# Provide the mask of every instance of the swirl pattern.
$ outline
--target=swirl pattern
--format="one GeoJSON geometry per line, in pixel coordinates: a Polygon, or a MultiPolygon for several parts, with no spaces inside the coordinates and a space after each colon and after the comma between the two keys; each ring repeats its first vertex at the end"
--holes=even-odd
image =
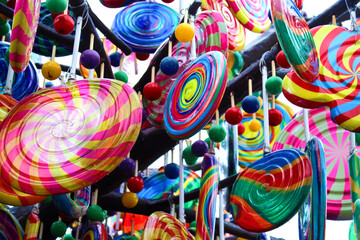
{"type": "Polygon", "coordinates": [[[250,165],[242,172],[239,175],[233,186],[230,200],[235,221],[241,228],[251,232],[262,232],[271,230],[285,223],[296,214],[305,200],[308,196],[311,186],[312,177],[311,164],[305,153],[297,149],[285,149],[267,154],[264,158],[258,160],[250,165]]]}
{"type": "Polygon", "coordinates": [[[35,195],[50,195],[67,193],[81,189],[96,182],[114,169],[130,151],[140,131],[142,113],[138,96],[131,87],[116,80],[103,79],[81,80],[67,83],[65,86],[43,89],[25,98],[14,107],[3,122],[0,132],[1,177],[13,187],[23,192],[35,195]]]}
{"type": "Polygon", "coordinates": [[[268,0],[227,0],[236,17],[244,26],[244,27],[253,32],[262,33],[266,31],[270,26],[271,22],[268,16],[269,9],[269,5],[268,0]]]}
{"type": "Polygon", "coordinates": [[[165,105],[164,120],[165,129],[170,136],[175,139],[184,139],[189,138],[194,135],[199,131],[210,121],[221,101],[225,90],[227,79],[227,73],[226,60],[223,53],[216,51],[205,54],[193,61],[180,75],[170,91],[165,105]]]}
{"type": "MultiPolygon", "coordinates": [[[[228,43],[227,28],[224,19],[221,14],[215,11],[205,11],[197,16],[195,23],[195,39],[197,56],[201,56],[207,52],[214,51],[220,51],[227,57],[228,43]]],[[[143,98],[143,106],[147,113],[149,122],[156,127],[163,127],[163,117],[166,101],[169,91],[179,75],[186,69],[190,61],[191,43],[182,43],[178,42],[172,49],[172,56],[178,60],[179,64],[179,68],[178,73],[170,77],[160,72],[157,73],[155,80],[162,88],[162,96],[157,100],[153,101],[149,101],[145,98],[143,98]]]]}
{"type": "MultiPolygon", "coordinates": [[[[330,116],[330,111],[324,108],[320,108],[318,109],[311,109],[309,112],[309,126],[310,134],[319,138],[323,144],[325,153],[327,181],[327,219],[336,220],[347,220],[352,219],[349,174],[349,168],[348,163],[350,142],[349,137],[350,133],[333,123],[330,116]]],[[[272,150],[277,150],[291,147],[305,149],[306,144],[304,140],[305,138],[303,119],[303,115],[301,114],[291,121],[283,130],[277,138],[273,146],[272,150]]]]}
{"type": "Polygon", "coordinates": [[[82,228],[83,233],[81,237],[81,240],[107,240],[107,232],[105,226],[100,222],[91,222],[93,223],[89,223],[84,226],[83,225],[81,226],[82,228]]]}
{"type": "Polygon", "coordinates": [[[27,219],[25,229],[24,239],[27,240],[37,240],[38,235],[40,226],[40,219],[37,212],[38,210],[34,211],[33,210],[27,219]]]}
{"type": "Polygon", "coordinates": [[[139,3],[134,3],[124,8],[116,15],[112,25],[112,29],[115,34],[135,52],[142,53],[154,53],[159,46],[173,33],[178,24],[178,14],[172,9],[164,5],[153,2],[137,2],[139,3]]]}
{"type": "Polygon", "coordinates": [[[21,226],[15,217],[6,209],[4,205],[0,204],[0,233],[1,239],[8,240],[23,240],[23,234],[24,236],[23,230],[21,226]]]}
{"type": "Polygon", "coordinates": [[[271,3],[273,19],[280,45],[289,63],[297,74],[305,81],[310,82],[314,82],[319,74],[319,63],[318,56],[314,41],[306,21],[292,0],[272,0],[271,3]]]}

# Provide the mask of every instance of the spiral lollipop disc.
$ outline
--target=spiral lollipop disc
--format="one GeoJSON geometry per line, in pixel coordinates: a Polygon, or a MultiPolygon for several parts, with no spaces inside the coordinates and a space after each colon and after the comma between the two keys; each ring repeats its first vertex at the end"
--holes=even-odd
{"type": "Polygon", "coordinates": [[[142,113],[138,96],[131,87],[118,81],[106,79],[96,79],[92,80],[81,80],[70,82],[65,86],[43,89],[25,98],[14,107],[3,122],[0,132],[0,148],[1,176],[7,183],[23,192],[36,195],[46,195],[61,194],[76,191],[94,183],[116,168],[132,147],[139,133],[142,113]]]}
{"type": "Polygon", "coordinates": [[[17,220],[11,213],[11,212],[6,209],[4,205],[0,204],[0,235],[1,239],[8,240],[22,240],[24,235],[23,230],[21,226],[17,220]]]}
{"type": "Polygon", "coordinates": [[[233,211],[233,215],[236,223],[242,228],[248,231],[255,232],[263,232],[271,230],[285,223],[296,214],[305,200],[308,196],[311,186],[312,177],[311,164],[307,156],[303,151],[296,149],[283,149],[269,154],[248,166],[238,177],[233,186],[230,199],[233,211]]]}

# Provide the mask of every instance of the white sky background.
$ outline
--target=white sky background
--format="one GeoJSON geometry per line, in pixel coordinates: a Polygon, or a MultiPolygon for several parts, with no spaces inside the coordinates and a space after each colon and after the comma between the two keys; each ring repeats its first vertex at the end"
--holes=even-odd
{"type": "MultiPolygon", "coordinates": [[[[349,221],[327,221],[326,226],[326,240],[343,240],[348,239],[348,233],[349,221]]],[[[283,226],[277,229],[270,232],[269,235],[283,238],[289,240],[295,240],[299,239],[298,234],[297,217],[296,215],[293,219],[283,226]]],[[[92,9],[103,22],[110,28],[114,17],[119,11],[119,9],[111,9],[103,7],[98,0],[88,0],[89,3],[92,9]]],[[[307,13],[309,17],[314,16],[320,13],[325,9],[332,5],[337,0],[303,0],[303,10],[307,13]]],[[[133,78],[139,78],[142,74],[137,75],[139,76],[132,76],[128,79],[133,86],[136,82],[138,80],[133,78]]],[[[175,0],[170,6],[174,8],[178,12],[178,0],[175,0]]],[[[257,34],[250,34],[248,31],[247,35],[248,37],[248,41],[256,37],[257,34]]],[[[192,0],[184,0],[184,7],[188,7],[192,0]]],[[[140,72],[146,71],[146,65],[141,67],[140,72]]],[[[178,156],[177,150],[174,154],[174,156],[178,156]]]]}

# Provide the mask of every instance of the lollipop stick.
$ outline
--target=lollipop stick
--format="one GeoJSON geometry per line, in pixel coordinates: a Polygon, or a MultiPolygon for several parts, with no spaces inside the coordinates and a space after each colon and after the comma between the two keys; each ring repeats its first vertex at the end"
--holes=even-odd
{"type": "Polygon", "coordinates": [[[4,35],[1,37],[1,41],[4,42],[5,42],[5,37],[7,36],[4,35]]]}
{"type": "Polygon", "coordinates": [[[169,40],[168,45],[168,56],[171,57],[172,55],[172,42],[173,41],[169,40]]]}
{"type": "Polygon", "coordinates": [[[155,66],[153,66],[151,70],[151,82],[154,82],[155,76],[155,66]]]}
{"type": "Polygon", "coordinates": [[[82,25],[82,16],[78,16],[76,24],[75,38],[74,41],[73,52],[72,57],[71,72],[70,76],[74,79],[76,79],[76,69],[78,58],[78,54],[80,41],[82,25]]]}
{"type": "Polygon", "coordinates": [[[332,15],[332,25],[336,25],[336,16],[334,15],[332,15]]]}
{"type": "Polygon", "coordinates": [[[183,140],[180,140],[179,143],[179,193],[180,191],[179,198],[179,221],[183,223],[184,224],[186,224],[186,222],[184,214],[184,175],[183,156],[182,157],[183,149],[183,140]]]}
{"type": "Polygon", "coordinates": [[[234,93],[232,91],[230,94],[231,107],[235,107],[234,93]]]}
{"type": "Polygon", "coordinates": [[[103,78],[104,76],[104,65],[105,67],[104,62],[102,62],[100,66],[100,78],[103,78]]]}
{"type": "Polygon", "coordinates": [[[136,178],[138,171],[138,160],[136,160],[135,163],[135,170],[134,175],[136,178]]]}
{"type": "Polygon", "coordinates": [[[252,81],[250,78],[248,81],[248,94],[251,95],[252,95],[252,81]]]}
{"type": "Polygon", "coordinates": [[[13,70],[10,66],[10,64],[8,68],[8,69],[6,82],[4,94],[10,95],[11,97],[12,91],[11,93],[12,88],[12,84],[14,75],[14,71],[13,70]]]}
{"type": "Polygon", "coordinates": [[[139,74],[138,73],[138,69],[137,60],[134,54],[133,53],[134,61],[134,66],[135,70],[134,68],[135,72],[135,75],[139,74]]]}
{"type": "MultiPolygon", "coordinates": [[[[92,50],[93,50],[94,42],[94,35],[92,32],[90,35],[90,40],[89,49],[92,50]]],[[[92,69],[89,69],[89,72],[88,79],[93,79],[94,77],[94,71],[96,70],[92,69]]]]}
{"type": "Polygon", "coordinates": [[[355,134],[354,132],[350,132],[350,144],[351,142],[350,149],[350,155],[356,152],[356,141],[355,134]]]}
{"type": "Polygon", "coordinates": [[[173,163],[174,155],[174,149],[171,149],[171,163],[173,163]]]}
{"type": "Polygon", "coordinates": [[[219,125],[219,112],[217,109],[215,113],[216,117],[216,125],[219,125]]]}
{"type": "Polygon", "coordinates": [[[124,58],[123,55],[120,59],[119,68],[120,71],[122,71],[124,58]]]}
{"type": "MultiPolygon", "coordinates": [[[[193,37],[191,41],[191,55],[190,60],[192,60],[196,59],[196,46],[195,37],[193,37]]],[[[193,28],[194,26],[195,19],[194,16],[191,15],[190,18],[190,23],[193,28]]]]}
{"type": "Polygon", "coordinates": [[[133,220],[134,216],[134,214],[131,220],[131,236],[134,236],[134,218],[133,220]]]}
{"type": "Polygon", "coordinates": [[[275,65],[275,61],[273,61],[275,60],[271,61],[272,71],[272,76],[276,76],[276,70],[275,65]]]}
{"type": "Polygon", "coordinates": [[[64,14],[67,15],[68,13],[68,9],[69,1],[67,0],[66,3],[67,1],[66,8],[64,11],[64,14]]]}
{"type": "Polygon", "coordinates": [[[78,240],[79,238],[79,234],[80,230],[81,222],[82,217],[80,215],[79,219],[79,223],[76,230],[76,238],[74,239],[78,240]]]}
{"type": "Polygon", "coordinates": [[[267,78],[267,67],[264,65],[261,70],[262,74],[262,83],[263,99],[264,127],[264,153],[267,153],[271,152],[270,143],[269,124],[268,101],[268,96],[265,85],[267,78]]]}
{"type": "Polygon", "coordinates": [[[303,109],[303,117],[304,125],[305,137],[305,141],[307,144],[310,139],[309,123],[309,120],[308,109],[303,109]]]}
{"type": "MultiPolygon", "coordinates": [[[[188,19],[188,11],[189,10],[185,9],[184,22],[185,23],[187,23],[188,19]]],[[[182,2],[182,0],[179,1],[182,2]]]]}
{"type": "Polygon", "coordinates": [[[95,191],[93,193],[91,205],[97,205],[98,195],[98,189],[95,189],[95,191]]]}
{"type": "Polygon", "coordinates": [[[43,232],[44,226],[43,222],[40,222],[39,238],[40,239],[42,240],[43,236],[43,232]]]}
{"type": "Polygon", "coordinates": [[[223,202],[223,193],[222,189],[219,189],[219,232],[220,240],[224,240],[224,222],[223,213],[224,209],[223,202]]]}
{"type": "Polygon", "coordinates": [[[275,95],[272,95],[272,108],[275,109],[275,95]]]}

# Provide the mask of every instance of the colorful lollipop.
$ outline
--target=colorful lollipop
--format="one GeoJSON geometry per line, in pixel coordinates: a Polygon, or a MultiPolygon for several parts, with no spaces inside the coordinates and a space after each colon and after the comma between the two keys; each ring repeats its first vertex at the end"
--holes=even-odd
{"type": "Polygon", "coordinates": [[[4,205],[0,204],[0,236],[4,237],[4,239],[15,240],[23,240],[23,230],[21,226],[15,217],[6,209],[4,205]]]}
{"type": "Polygon", "coordinates": [[[112,27],[113,32],[130,47],[131,47],[134,52],[145,53],[153,53],[174,31],[178,23],[178,14],[173,10],[171,8],[164,5],[153,2],[137,2],[139,3],[134,3],[122,9],[115,17],[112,27]]]}
{"type": "Polygon", "coordinates": [[[173,139],[182,139],[189,138],[195,134],[205,126],[211,119],[219,105],[225,91],[227,75],[226,60],[224,56],[221,52],[214,51],[203,55],[192,62],[178,78],[177,82],[173,85],[169,93],[166,103],[164,117],[164,124],[167,132],[173,139]]]}
{"type": "Polygon", "coordinates": [[[10,45],[10,64],[14,72],[20,72],[24,70],[27,66],[30,58],[30,54],[32,50],[35,36],[39,19],[41,0],[26,0],[24,1],[17,1],[15,6],[12,27],[12,31],[10,45]]]}
{"type": "Polygon", "coordinates": [[[353,215],[354,229],[358,240],[359,237],[360,239],[360,224],[358,212],[359,212],[359,204],[358,200],[360,196],[360,173],[359,169],[360,165],[360,159],[356,152],[350,156],[349,163],[349,169],[351,188],[351,195],[352,201],[353,215]]]}
{"type": "Polygon", "coordinates": [[[232,188],[230,200],[235,221],[240,227],[248,231],[255,232],[263,232],[271,230],[285,223],[296,214],[305,200],[308,196],[311,186],[312,175],[311,168],[311,164],[305,153],[297,149],[283,149],[269,154],[248,166],[244,171],[240,173],[232,188]]]}
{"type": "MultiPolygon", "coordinates": [[[[352,219],[351,200],[350,192],[349,171],[348,163],[350,142],[349,137],[350,133],[333,123],[330,116],[330,111],[324,108],[318,108],[309,110],[309,122],[310,134],[319,138],[323,144],[325,153],[327,180],[327,219],[336,220],[341,220],[352,219]]],[[[272,150],[277,150],[292,147],[305,149],[305,137],[303,121],[303,115],[301,114],[291,121],[282,131],[277,138],[273,146],[272,150]]]]}
{"type": "Polygon", "coordinates": [[[40,219],[38,215],[38,211],[39,211],[37,207],[34,207],[32,211],[27,219],[26,224],[24,238],[24,240],[37,240],[39,230],[40,226],[40,219]]]}
{"type": "Polygon", "coordinates": [[[69,82],[64,86],[43,89],[23,99],[20,104],[16,105],[2,123],[0,147],[3,157],[1,157],[1,168],[2,178],[12,186],[26,193],[40,195],[63,194],[81,189],[97,181],[116,168],[132,147],[139,133],[142,113],[138,96],[131,87],[116,80],[99,79],[69,82]]]}
{"type": "Polygon", "coordinates": [[[84,225],[82,225],[82,231],[83,233],[80,239],[83,240],[107,240],[107,232],[105,226],[100,222],[95,222],[84,225]]]}
{"type": "Polygon", "coordinates": [[[273,19],[279,41],[280,44],[290,64],[298,75],[306,82],[313,82],[316,80],[319,73],[319,65],[318,56],[314,41],[306,21],[292,0],[271,0],[271,6],[273,19]]]}

